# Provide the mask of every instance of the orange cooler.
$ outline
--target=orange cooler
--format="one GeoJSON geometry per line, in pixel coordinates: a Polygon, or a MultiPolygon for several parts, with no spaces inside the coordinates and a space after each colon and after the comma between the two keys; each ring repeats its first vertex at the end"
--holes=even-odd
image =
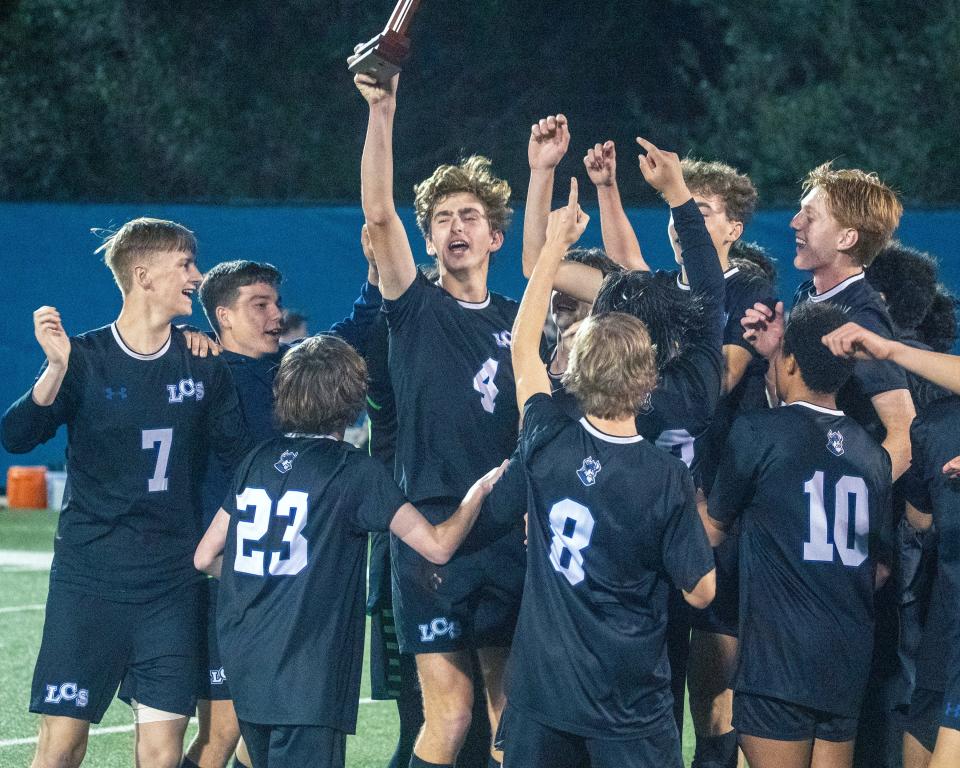
{"type": "Polygon", "coordinates": [[[44,509],[47,505],[46,466],[10,466],[7,473],[7,503],[10,508],[23,508],[44,509]]]}

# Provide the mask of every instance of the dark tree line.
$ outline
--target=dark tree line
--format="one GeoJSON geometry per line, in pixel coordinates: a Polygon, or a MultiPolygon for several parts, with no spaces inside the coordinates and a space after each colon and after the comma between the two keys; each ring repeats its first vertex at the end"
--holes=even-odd
{"type": "MultiPolygon", "coordinates": [[[[952,0],[905,3],[892,0],[564,0],[425,0],[414,27],[414,54],[401,81],[396,145],[398,197],[409,201],[412,184],[438,164],[475,151],[488,154],[522,197],[526,182],[525,143],[533,119],[560,110],[570,118],[574,141],[561,173],[576,173],[587,144],[611,138],[618,143],[623,193],[629,202],[650,203],[636,170],[634,137],[639,133],[680,152],[724,159],[752,174],[767,206],[794,202],[803,172],[826,159],[876,170],[915,204],[956,204],[960,199],[960,149],[960,2],[952,0]]],[[[356,200],[366,110],[345,69],[345,55],[383,26],[393,0],[5,0],[0,3],[0,198],[8,200],[356,200]]]]}

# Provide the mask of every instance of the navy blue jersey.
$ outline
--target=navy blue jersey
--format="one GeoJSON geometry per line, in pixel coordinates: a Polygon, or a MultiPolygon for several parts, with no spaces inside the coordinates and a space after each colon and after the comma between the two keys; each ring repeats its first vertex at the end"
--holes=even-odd
{"type": "Polygon", "coordinates": [[[744,414],[734,423],[709,501],[709,516],[727,525],[740,521],[740,656],[734,683],[735,691],[762,695],[848,717],[857,717],[871,662],[874,615],[874,570],[879,555],[888,560],[892,533],[890,458],[853,419],[838,411],[800,402],[778,408],[744,414]]]}
{"type": "Polygon", "coordinates": [[[252,445],[226,362],[216,357],[194,358],[177,329],[157,353],[140,356],[125,345],[114,324],[73,337],[67,373],[54,403],[48,407],[36,406],[29,391],[3,416],[4,447],[13,452],[24,452],[51,438],[62,423],[68,426],[68,482],[57,532],[51,579],[114,600],[145,601],[198,578],[192,556],[201,534],[200,478],[198,470],[211,448],[225,467],[235,467],[252,445]]]}
{"type": "Polygon", "coordinates": [[[518,457],[488,499],[480,521],[485,526],[500,521],[505,527],[529,510],[526,582],[507,672],[509,703],[551,727],[585,736],[634,737],[663,728],[663,718],[672,718],[672,699],[665,641],[669,584],[691,591],[713,567],[713,557],[696,509],[692,481],[686,466],[641,438],[603,435],[585,419],[573,420],[548,395],[536,394],[526,404],[518,457]]]}
{"type": "MultiPolygon", "coordinates": [[[[889,391],[908,388],[907,376],[901,367],[889,361],[855,360],[853,375],[837,395],[838,406],[865,428],[877,442],[882,442],[885,437],[885,430],[870,401],[873,396],[889,391]]],[[[844,310],[848,320],[889,339],[897,338],[894,326],[881,296],[865,278],[865,274],[861,271],[821,294],[816,293],[812,280],[801,283],[794,297],[794,307],[808,301],[819,302],[826,301],[844,310]]]]}
{"type": "Polygon", "coordinates": [[[381,463],[347,444],[329,437],[288,435],[262,443],[244,462],[223,505],[231,516],[223,557],[217,624],[222,659],[239,719],[256,723],[325,726],[352,733],[355,729],[363,651],[365,567],[368,531],[385,531],[405,499],[381,463]]]}
{"type": "Polygon", "coordinates": [[[927,405],[912,425],[913,464],[905,477],[905,496],[916,508],[932,514],[938,534],[936,580],[917,663],[917,686],[932,690],[949,692],[948,701],[960,701],[960,480],[952,480],[942,473],[943,465],[960,454],[960,397],[951,396],[927,405]]]}
{"type": "Polygon", "coordinates": [[[414,503],[434,498],[460,499],[478,477],[507,458],[515,447],[519,420],[511,358],[511,331],[518,307],[517,303],[492,292],[483,303],[461,302],[419,273],[401,297],[383,301],[389,329],[389,368],[397,406],[396,478],[406,494],[414,503]]]}

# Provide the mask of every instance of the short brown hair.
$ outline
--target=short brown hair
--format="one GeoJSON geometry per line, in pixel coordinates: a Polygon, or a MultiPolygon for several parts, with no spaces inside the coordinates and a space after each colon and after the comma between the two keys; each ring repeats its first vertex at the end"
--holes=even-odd
{"type": "Polygon", "coordinates": [[[415,198],[415,209],[418,226],[425,237],[429,237],[433,211],[440,200],[452,194],[469,193],[477,197],[483,205],[491,230],[504,232],[509,225],[513,210],[508,207],[511,189],[507,181],[496,177],[490,172],[491,162],[487,157],[475,155],[462,161],[457,165],[440,165],[429,178],[414,186],[415,198]]]}
{"type": "Polygon", "coordinates": [[[274,414],[278,426],[286,431],[314,434],[340,434],[356,419],[364,405],[367,388],[367,369],[363,358],[343,340],[331,335],[324,334],[310,337],[288,351],[282,360],[274,381],[274,414]]]}
{"type": "Polygon", "coordinates": [[[169,251],[196,254],[197,244],[194,233],[185,227],[172,221],[143,217],[127,222],[115,231],[92,230],[105,239],[95,253],[104,253],[104,261],[111,271],[116,282],[122,293],[126,294],[131,289],[133,276],[132,269],[138,259],[147,258],[156,253],[169,251]]]}
{"type": "Polygon", "coordinates": [[[719,197],[723,202],[727,218],[744,224],[748,223],[756,208],[758,194],[750,178],[733,167],[721,162],[684,158],[681,162],[681,168],[684,180],[687,186],[694,194],[699,193],[719,197]]]}
{"type": "Polygon", "coordinates": [[[577,399],[585,413],[603,418],[619,418],[636,413],[644,400],[654,387],[657,379],[656,350],[644,323],[631,315],[619,312],[610,312],[591,316],[584,320],[576,334],[567,370],[563,377],[563,384],[577,399]]]}
{"type": "Polygon", "coordinates": [[[823,190],[828,210],[841,226],[858,230],[857,243],[848,251],[855,263],[868,268],[880,251],[890,240],[899,223],[903,208],[894,191],[880,180],[875,173],[868,173],[858,169],[833,169],[829,161],[810,171],[803,183],[803,195],[816,188],[823,190]]]}

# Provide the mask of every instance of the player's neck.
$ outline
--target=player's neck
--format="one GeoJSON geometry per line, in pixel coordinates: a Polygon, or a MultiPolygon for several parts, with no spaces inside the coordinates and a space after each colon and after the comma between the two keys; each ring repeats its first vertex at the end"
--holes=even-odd
{"type": "MultiPolygon", "coordinates": [[[[724,246],[718,253],[718,259],[722,270],[725,274],[729,270],[730,266],[729,255],[729,246],[724,246]]],[[[681,265],[681,274],[680,279],[683,285],[690,285],[686,271],[685,265],[681,265]]]]}
{"type": "Polygon", "coordinates": [[[116,321],[116,327],[125,344],[133,351],[140,354],[153,354],[165,344],[171,333],[171,318],[165,314],[161,315],[151,312],[149,306],[138,306],[138,302],[132,300],[128,297],[124,302],[119,316],[116,321]]]}
{"type": "Polygon", "coordinates": [[[791,389],[784,399],[784,403],[788,405],[795,402],[801,401],[833,410],[837,410],[836,395],[820,393],[814,391],[805,386],[801,385],[791,389]]]}
{"type": "Polygon", "coordinates": [[[589,423],[599,431],[611,436],[622,437],[632,437],[638,434],[636,426],[636,422],[634,416],[628,416],[621,418],[602,418],[593,414],[588,413],[586,417],[589,423]]]}
{"type": "Polygon", "coordinates": [[[485,301],[490,293],[487,284],[488,261],[476,268],[455,272],[442,270],[439,281],[440,286],[457,300],[472,303],[481,303],[485,301]]]}
{"type": "Polygon", "coordinates": [[[845,280],[862,272],[863,267],[853,264],[841,256],[834,263],[817,268],[812,275],[814,287],[817,294],[825,293],[838,285],[845,280]]]}

